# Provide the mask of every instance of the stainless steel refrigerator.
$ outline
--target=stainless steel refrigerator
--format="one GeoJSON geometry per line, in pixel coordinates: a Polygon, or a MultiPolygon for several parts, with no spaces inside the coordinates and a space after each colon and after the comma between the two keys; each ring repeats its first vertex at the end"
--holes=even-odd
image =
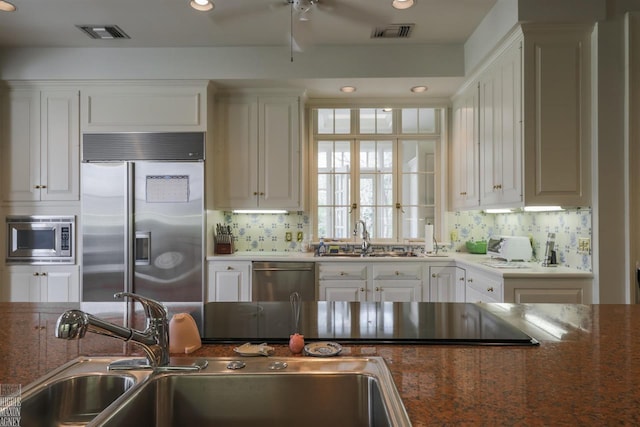
{"type": "Polygon", "coordinates": [[[114,293],[121,291],[134,292],[163,302],[168,305],[200,307],[203,300],[204,226],[203,210],[205,133],[104,133],[83,135],[81,177],[82,298],[82,302],[114,302],[114,293]]]}

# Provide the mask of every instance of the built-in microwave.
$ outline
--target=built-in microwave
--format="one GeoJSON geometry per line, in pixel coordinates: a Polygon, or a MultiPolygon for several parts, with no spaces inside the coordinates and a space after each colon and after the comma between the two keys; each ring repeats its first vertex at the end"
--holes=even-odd
{"type": "Polygon", "coordinates": [[[7,232],[7,250],[6,259],[7,263],[38,264],[75,264],[75,255],[73,246],[75,229],[75,216],[6,216],[7,232]]]}

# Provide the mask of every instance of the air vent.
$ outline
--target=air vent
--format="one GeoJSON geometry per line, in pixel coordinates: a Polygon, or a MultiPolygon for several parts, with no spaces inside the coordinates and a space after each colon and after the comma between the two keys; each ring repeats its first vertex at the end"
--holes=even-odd
{"type": "Polygon", "coordinates": [[[78,25],[77,27],[85,33],[90,37],[94,39],[102,39],[106,40],[117,39],[130,39],[130,37],[121,29],[117,26],[113,25],[78,25]]]}
{"type": "Polygon", "coordinates": [[[372,33],[371,38],[409,38],[413,28],[415,24],[391,24],[387,26],[375,28],[372,33]]]}

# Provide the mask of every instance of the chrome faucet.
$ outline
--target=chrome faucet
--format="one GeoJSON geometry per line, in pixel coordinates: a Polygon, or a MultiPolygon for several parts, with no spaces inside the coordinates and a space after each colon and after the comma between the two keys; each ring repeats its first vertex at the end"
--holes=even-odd
{"type": "Polygon", "coordinates": [[[114,298],[128,297],[141,303],[144,309],[146,318],[146,326],[144,332],[110,323],[80,310],[69,310],[63,313],[57,320],[55,335],[58,338],[70,340],[83,338],[87,331],[98,334],[112,337],[126,341],[131,341],[141,346],[147,357],[150,367],[160,367],[169,365],[169,342],[168,311],[162,303],[133,293],[120,292],[115,294],[114,298]]]}
{"type": "Polygon", "coordinates": [[[358,229],[358,225],[361,224],[362,226],[362,242],[361,246],[362,250],[362,255],[364,256],[370,251],[371,245],[369,241],[369,234],[367,230],[365,222],[362,220],[358,220],[355,227],[353,233],[355,238],[356,235],[357,237],[358,229]]]}

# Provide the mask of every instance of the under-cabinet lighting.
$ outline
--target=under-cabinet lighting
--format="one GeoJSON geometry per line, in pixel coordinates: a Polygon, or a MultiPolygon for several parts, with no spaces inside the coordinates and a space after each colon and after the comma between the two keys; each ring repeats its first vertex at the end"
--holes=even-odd
{"type": "Polygon", "coordinates": [[[352,93],[356,91],[356,88],[353,86],[344,86],[340,88],[340,92],[341,91],[345,93],[352,93]]]}
{"type": "Polygon", "coordinates": [[[513,213],[514,211],[513,209],[507,208],[496,208],[494,209],[485,209],[485,213],[491,214],[508,213],[513,213]]]}
{"type": "Polygon", "coordinates": [[[232,210],[233,213],[246,214],[283,214],[289,212],[286,210],[264,209],[240,209],[236,210],[232,210]]]}
{"type": "Polygon", "coordinates": [[[415,86],[410,88],[411,92],[416,93],[422,93],[427,91],[429,87],[425,86],[415,86]]]}
{"type": "Polygon", "coordinates": [[[523,208],[525,212],[536,212],[555,211],[563,211],[564,209],[560,206],[527,206],[523,208]]]}

